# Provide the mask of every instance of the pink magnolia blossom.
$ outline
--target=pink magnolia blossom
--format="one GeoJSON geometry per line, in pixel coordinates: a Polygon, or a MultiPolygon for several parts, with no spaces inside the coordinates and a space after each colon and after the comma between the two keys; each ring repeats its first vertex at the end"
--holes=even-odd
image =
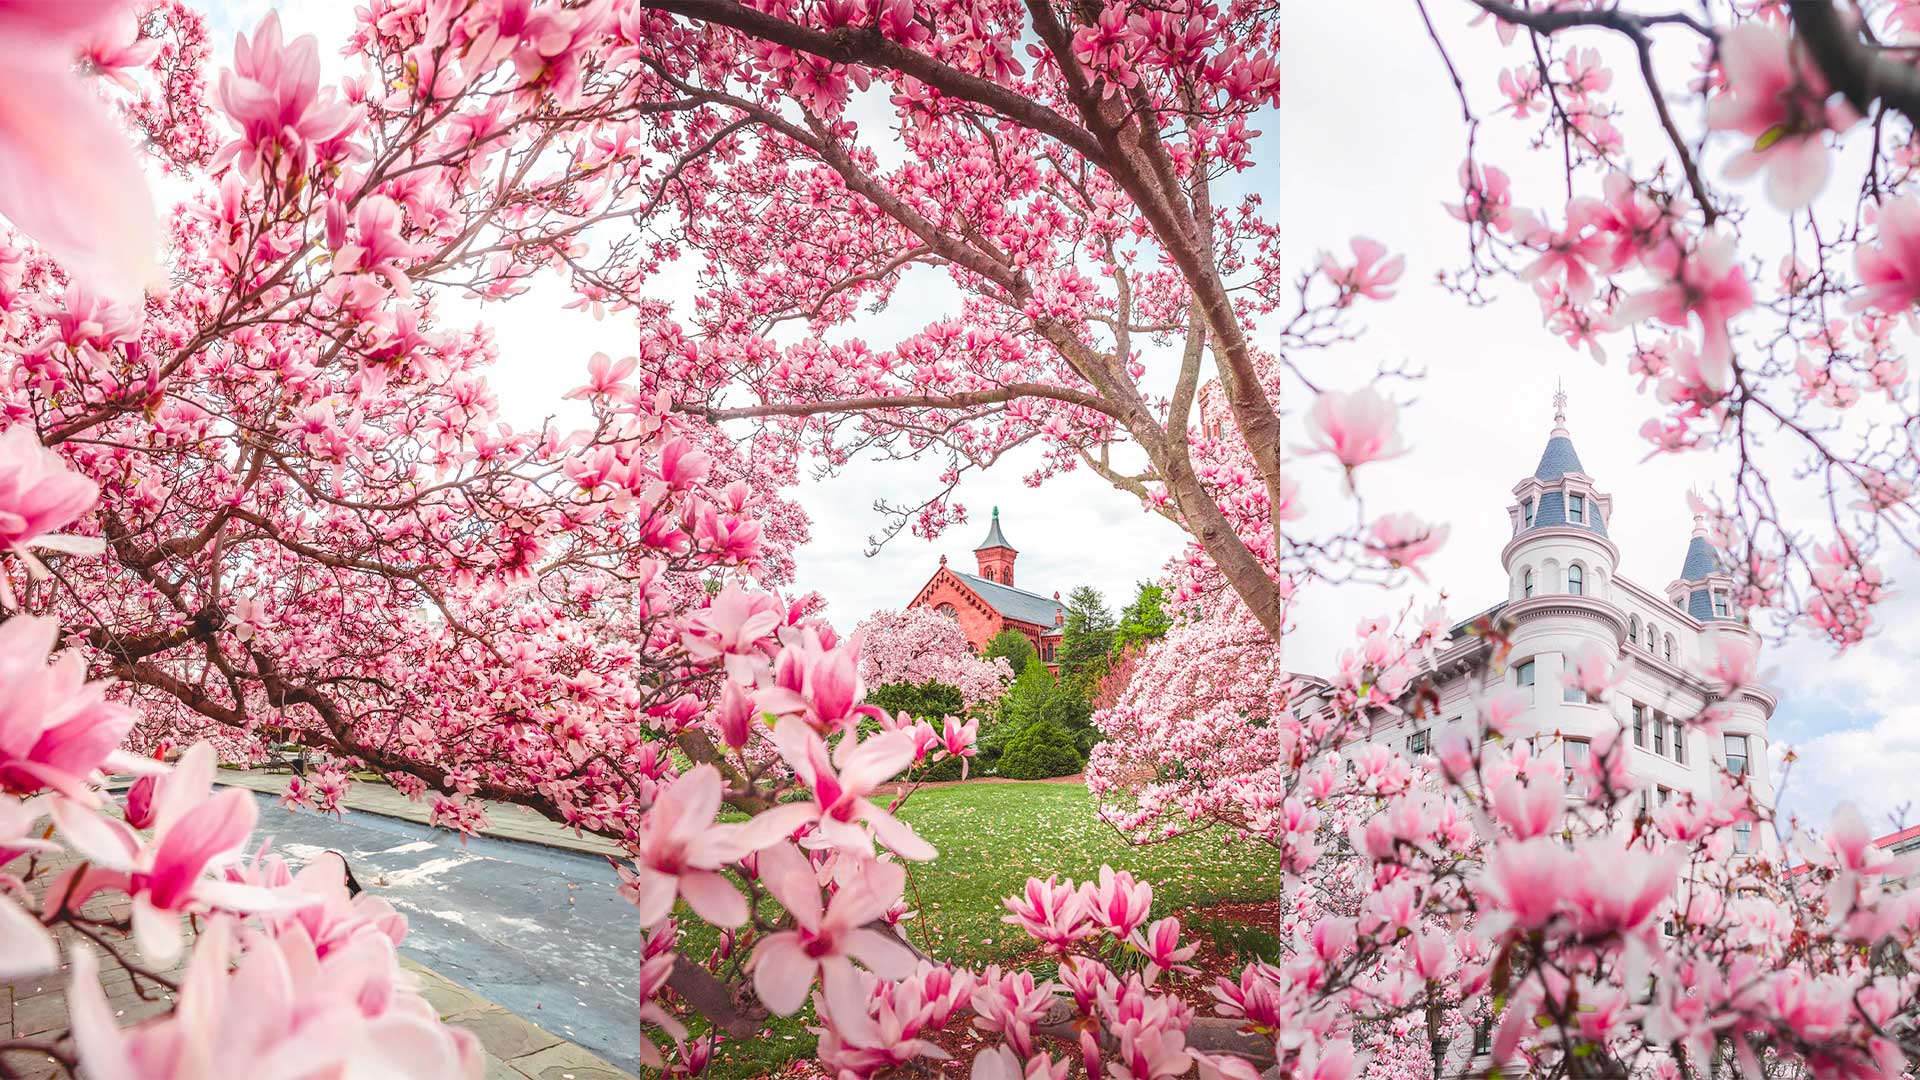
{"type": "Polygon", "coordinates": [[[233,68],[222,72],[218,82],[219,103],[240,134],[220,150],[213,167],[235,161],[243,171],[282,180],[304,171],[312,161],[314,145],[337,138],[354,123],[354,110],[348,103],[336,100],[333,89],[321,90],[318,41],[309,34],[284,43],[277,13],[270,12],[250,37],[241,32],[236,39],[233,68]]]}
{"type": "Polygon", "coordinates": [[[897,864],[866,859],[823,906],[816,877],[804,854],[783,842],[760,852],[759,865],[762,881],[794,918],[795,927],[762,937],[751,959],[755,990],[763,1003],[778,1015],[792,1015],[805,1000],[808,988],[818,979],[822,988],[826,1012],[838,1026],[857,1030],[871,1023],[865,1006],[867,995],[852,961],[856,961],[883,978],[902,979],[914,972],[914,956],[900,941],[867,925],[885,914],[904,889],[905,870],[897,864]]]}
{"type": "Polygon", "coordinates": [[[353,944],[320,957],[305,934],[293,929],[269,939],[250,934],[234,966],[237,933],[229,917],[215,917],[201,933],[174,1012],[126,1031],[117,1028],[99,980],[97,962],[89,946],[75,946],[69,1001],[75,1046],[89,1074],[139,1080],[192,1080],[209,1076],[374,1075],[410,1080],[482,1076],[484,1062],[478,1039],[471,1032],[441,1024],[431,1003],[404,985],[391,944],[378,935],[356,937],[353,944]]]}
{"type": "Polygon", "coordinates": [[[870,854],[875,838],[902,857],[915,860],[931,860],[937,852],[910,827],[865,797],[905,768],[914,758],[914,737],[906,731],[881,732],[857,743],[851,733],[844,735],[830,758],[821,736],[797,717],[783,717],[776,725],[772,736],[775,747],[812,795],[812,801],[788,803],[757,816],[757,827],[791,829],[810,823],[822,841],[849,853],[870,854]],[[872,836],[858,826],[860,821],[872,828],[872,836]]]}
{"type": "Polygon", "coordinates": [[[96,816],[73,804],[54,803],[54,820],[67,841],[104,873],[88,876],[87,887],[122,887],[131,897],[131,917],[135,937],[146,957],[167,964],[181,953],[180,916],[190,910],[212,908],[244,912],[273,908],[286,902],[261,887],[210,876],[236,858],[252,832],[257,813],[251,792],[235,787],[211,794],[216,759],[212,745],[202,741],[189,748],[160,787],[152,817],[151,836],[144,839],[122,822],[96,816]]]}
{"type": "Polygon", "coordinates": [[[53,618],[17,616],[0,624],[0,790],[25,795],[49,788],[86,807],[97,803],[91,783],[98,770],[109,763],[122,761],[115,751],[136,720],[131,710],[105,698],[110,684],[86,680],[86,660],[76,651],[63,652],[49,665],[60,629],[53,618]]]}
{"type": "MultiPolygon", "coordinates": [[[[105,543],[97,538],[63,535],[55,532],[93,509],[99,498],[98,484],[71,469],[59,455],[41,446],[28,425],[15,424],[0,432],[0,557],[10,553],[23,561],[34,575],[44,574],[44,569],[30,552],[34,548],[78,554],[97,554],[105,550],[105,543]]],[[[4,570],[0,567],[0,607],[13,607],[13,597],[4,570]]]]}
{"type": "Polygon", "coordinates": [[[1352,392],[1325,391],[1316,396],[1307,421],[1314,440],[1303,452],[1331,454],[1348,470],[1369,462],[1398,457],[1407,451],[1397,431],[1397,408],[1371,386],[1352,392]]]}
{"type": "Polygon", "coordinates": [[[1342,264],[1329,252],[1321,252],[1319,259],[1319,270],[1341,290],[1338,306],[1346,306],[1356,295],[1379,301],[1388,299],[1395,295],[1391,286],[1404,274],[1405,256],[1388,257],[1385,246],[1369,238],[1355,236],[1350,242],[1355,261],[1350,265],[1342,264]]]}
{"type": "Polygon", "coordinates": [[[127,5],[121,0],[71,0],[65,3],[8,3],[0,6],[0,40],[7,44],[6,63],[0,63],[0,177],[0,213],[79,275],[115,298],[133,300],[161,278],[156,256],[160,235],[142,171],[125,135],[88,88],[68,68],[95,36],[107,32],[127,5]]]}
{"type": "Polygon", "coordinates": [[[1854,310],[1871,309],[1890,315],[1908,311],[1920,298],[1920,200],[1906,197],[1887,201],[1879,206],[1876,219],[1878,230],[1877,245],[1860,244],[1855,249],[1855,267],[1863,288],[1863,293],[1848,304],[1854,310]]]}
{"type": "Polygon", "coordinates": [[[1417,564],[1443,548],[1451,526],[1430,524],[1409,513],[1400,512],[1386,515],[1375,521],[1369,532],[1366,550],[1397,567],[1407,569],[1423,582],[1427,579],[1425,573],[1417,564]]]}
{"type": "Polygon", "coordinates": [[[614,863],[622,878],[621,893],[637,906],[642,926],[651,926],[669,915],[676,896],[683,897],[698,916],[715,926],[732,927],[746,922],[750,914],[746,901],[719,869],[747,854],[785,838],[790,831],[776,815],[763,814],[744,824],[714,824],[723,797],[721,776],[711,764],[695,766],[670,785],[654,801],[643,822],[632,872],[623,863],[614,863]]]}
{"type": "Polygon", "coordinates": [[[1824,186],[1830,171],[1829,154],[1822,138],[1825,131],[1845,129],[1856,119],[1847,108],[1826,104],[1830,92],[1813,61],[1797,49],[1785,29],[1748,20],[1728,29],[1719,39],[1720,61],[1726,75],[1727,88],[1710,102],[1708,124],[1711,129],[1736,131],[1753,139],[1751,146],[1734,157],[1727,174],[1738,179],[1766,169],[1768,196],[1777,208],[1789,211],[1806,205],[1824,186]]]}
{"type": "Polygon", "coordinates": [[[1097,881],[1084,882],[1080,888],[1084,898],[1084,908],[1098,926],[1117,938],[1126,939],[1145,922],[1151,908],[1153,892],[1149,883],[1136,881],[1132,875],[1124,870],[1116,873],[1111,867],[1102,865],[1097,881]]]}

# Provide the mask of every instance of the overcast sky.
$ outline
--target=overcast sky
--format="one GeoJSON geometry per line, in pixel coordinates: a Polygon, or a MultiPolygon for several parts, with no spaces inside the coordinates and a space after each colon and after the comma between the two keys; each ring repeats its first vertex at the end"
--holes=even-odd
{"type": "MultiPolygon", "coordinates": [[[[1408,258],[1399,298],[1364,310],[1365,336],[1311,362],[1335,388],[1357,387],[1382,361],[1425,370],[1425,380],[1396,388],[1413,454],[1366,470],[1361,486],[1369,514],[1400,507],[1452,526],[1450,544],[1429,566],[1432,581],[1446,584],[1448,610],[1461,618],[1502,598],[1506,584],[1499,562],[1513,483],[1532,472],[1551,425],[1551,395],[1560,380],[1570,396],[1569,427],[1586,469],[1615,500],[1609,530],[1621,549],[1621,572],[1658,592],[1677,574],[1691,526],[1686,490],[1711,487],[1727,468],[1707,455],[1648,462],[1636,431],[1656,405],[1638,393],[1618,354],[1604,367],[1544,331],[1532,296],[1512,287],[1487,307],[1471,308],[1432,285],[1434,272],[1456,266],[1464,251],[1462,232],[1439,205],[1457,196],[1463,134],[1452,89],[1407,0],[1289,3],[1283,122],[1265,122],[1256,152],[1264,167],[1242,182],[1278,199],[1292,267],[1304,267],[1321,248],[1345,254],[1349,236],[1369,234],[1408,258]]],[[[862,551],[884,524],[872,502],[916,503],[932,491],[936,464],[859,462],[837,475],[805,482],[793,494],[813,517],[813,541],[800,552],[799,581],[827,597],[831,619],[845,628],[875,609],[906,603],[946,554],[964,570],[996,504],[1008,539],[1020,549],[1017,584],[1043,594],[1094,584],[1116,608],[1183,546],[1183,534],[1084,472],[1057,478],[1035,490],[1021,482],[1038,456],[1016,453],[960,491],[973,519],[931,542],[903,534],[872,558],[862,551]]],[[[1772,725],[1776,744],[1792,744],[1801,758],[1785,791],[1786,805],[1821,820],[1841,796],[1884,816],[1920,785],[1920,647],[1912,644],[1920,603],[1908,596],[1882,614],[1889,631],[1836,660],[1823,645],[1795,642],[1770,657],[1782,703],[1772,725]]],[[[494,378],[510,420],[525,425],[554,410],[556,395],[577,383],[591,352],[631,353],[631,325],[558,309],[565,296],[552,289],[482,314],[498,330],[503,360],[494,378]]],[[[1324,671],[1361,618],[1432,597],[1436,589],[1321,589],[1302,600],[1288,645],[1291,668],[1324,671]]],[[[279,5],[291,32],[316,31],[329,62],[350,21],[350,5],[237,0],[216,11],[216,63],[228,63],[232,31],[279,5]]],[[[1433,0],[1433,9],[1480,103],[1490,103],[1501,56],[1487,27],[1467,30],[1459,0],[1433,0]]],[[[860,335],[878,347],[890,344],[954,298],[936,274],[913,281],[860,335]]],[[[1514,170],[1518,205],[1550,205],[1565,198],[1554,172],[1536,155],[1537,171],[1514,170]]],[[[1307,467],[1314,525],[1349,511],[1324,470],[1307,467]]],[[[1623,70],[1615,95],[1628,110],[1623,127],[1646,123],[1644,97],[1623,70]]],[[[1911,577],[1913,566],[1891,565],[1893,578],[1911,577]]]]}
{"type": "MultiPolygon", "coordinates": [[[[1361,487],[1370,514],[1403,508],[1452,526],[1448,547],[1427,566],[1430,579],[1449,588],[1448,611],[1463,618],[1505,597],[1506,581],[1498,556],[1508,537],[1513,484],[1532,472],[1550,432],[1555,381],[1565,380],[1571,436],[1586,469],[1615,501],[1608,531],[1620,548],[1622,574],[1658,592],[1678,575],[1691,526],[1687,489],[1711,489],[1731,472],[1724,460],[1700,454],[1643,461],[1647,449],[1636,431],[1660,406],[1626,372],[1621,343],[1604,367],[1544,330],[1531,292],[1508,284],[1487,307],[1471,308],[1433,284],[1434,274],[1464,261],[1464,231],[1439,205],[1457,198],[1465,141],[1457,97],[1412,5],[1404,0],[1350,0],[1344,4],[1293,3],[1286,6],[1281,199],[1286,252],[1295,269],[1323,248],[1345,255],[1349,236],[1367,234],[1406,255],[1408,267],[1397,299],[1365,309],[1366,335],[1312,363],[1335,388],[1358,386],[1382,361],[1425,369],[1425,381],[1394,391],[1416,401],[1402,416],[1413,454],[1364,470],[1361,487]]],[[[1792,745],[1798,756],[1782,804],[1822,823],[1836,801],[1850,797],[1880,819],[1920,792],[1920,604],[1909,592],[1879,613],[1883,633],[1836,660],[1828,647],[1798,638],[1767,656],[1782,701],[1771,726],[1776,746],[1792,745]]],[[[1324,665],[1358,619],[1434,592],[1412,587],[1385,596],[1377,589],[1323,590],[1304,599],[1296,613],[1302,632],[1288,638],[1289,667],[1324,665]]],[[[1497,71],[1517,60],[1501,51],[1489,25],[1468,29],[1462,0],[1429,0],[1437,24],[1482,111],[1495,104],[1497,71]]],[[[1517,206],[1556,207],[1565,204],[1564,179],[1550,154],[1521,154],[1515,124],[1492,120],[1480,134],[1481,157],[1511,167],[1517,206]]],[[[1629,56],[1613,52],[1614,98],[1627,112],[1620,125],[1632,138],[1652,121],[1629,56]]],[[[1669,87],[1682,86],[1695,49],[1677,41],[1662,54],[1669,87]]],[[[1310,469],[1315,507],[1346,509],[1331,493],[1329,472],[1310,469]]],[[[1896,581],[1914,576],[1912,561],[1890,560],[1885,570],[1896,581]]],[[[1689,107],[1678,110],[1683,124],[1697,123],[1689,107]]],[[[1771,239],[1753,236],[1748,251],[1771,239]]]]}

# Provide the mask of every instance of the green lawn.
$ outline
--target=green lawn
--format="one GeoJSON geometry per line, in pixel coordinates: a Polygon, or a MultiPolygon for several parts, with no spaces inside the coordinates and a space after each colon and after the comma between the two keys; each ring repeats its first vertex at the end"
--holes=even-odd
{"type": "MultiPolygon", "coordinates": [[[[1131,849],[1094,817],[1088,792],[1076,783],[960,784],[919,791],[901,813],[940,853],[934,862],[912,867],[907,900],[921,913],[907,924],[911,941],[932,955],[976,965],[1008,959],[1027,950],[1031,940],[1017,927],[1001,922],[1003,897],[1020,892],[1029,876],[1061,875],[1079,881],[1096,876],[1102,863],[1128,869],[1154,886],[1154,918],[1189,905],[1270,899],[1278,891],[1277,859],[1263,848],[1242,844],[1229,847],[1211,835],[1131,849]]],[[[708,1075],[727,1080],[764,1076],[811,1049],[813,1040],[801,1021],[778,1022],[763,1038],[722,1046],[708,1075]]],[[[705,955],[709,938],[684,948],[691,957],[705,955]]]]}

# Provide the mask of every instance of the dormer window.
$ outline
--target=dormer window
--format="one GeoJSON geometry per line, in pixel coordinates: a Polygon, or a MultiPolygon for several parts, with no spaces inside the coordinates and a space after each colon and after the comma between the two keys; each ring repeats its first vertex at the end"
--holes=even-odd
{"type": "Polygon", "coordinates": [[[1727,593],[1720,591],[1716,591],[1712,594],[1713,602],[1713,611],[1716,618],[1729,618],[1729,607],[1727,593]]]}
{"type": "Polygon", "coordinates": [[[1579,564],[1571,564],[1568,569],[1567,581],[1569,593],[1573,595],[1584,595],[1584,570],[1579,564]]]}
{"type": "Polygon", "coordinates": [[[1530,528],[1534,525],[1535,517],[1535,501],[1532,497],[1523,501],[1523,517],[1524,523],[1523,527],[1530,528]]]}
{"type": "Polygon", "coordinates": [[[1568,498],[1568,517],[1571,522],[1585,524],[1585,501],[1584,496],[1577,494],[1570,494],[1568,498]]]}

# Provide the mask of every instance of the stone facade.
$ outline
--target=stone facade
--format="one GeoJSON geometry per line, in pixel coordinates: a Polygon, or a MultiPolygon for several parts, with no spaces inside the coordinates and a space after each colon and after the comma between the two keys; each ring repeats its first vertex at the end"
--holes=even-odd
{"type": "Polygon", "coordinates": [[[1057,591],[1050,598],[1015,587],[1015,568],[1018,552],[1003,535],[996,506],[987,538],[975,549],[976,573],[969,574],[950,568],[944,554],[934,575],[921,587],[906,607],[927,607],[957,620],[974,652],[979,654],[1000,631],[1013,628],[1028,638],[1051,670],[1058,671],[1054,659],[1066,613],[1057,591]]]}

